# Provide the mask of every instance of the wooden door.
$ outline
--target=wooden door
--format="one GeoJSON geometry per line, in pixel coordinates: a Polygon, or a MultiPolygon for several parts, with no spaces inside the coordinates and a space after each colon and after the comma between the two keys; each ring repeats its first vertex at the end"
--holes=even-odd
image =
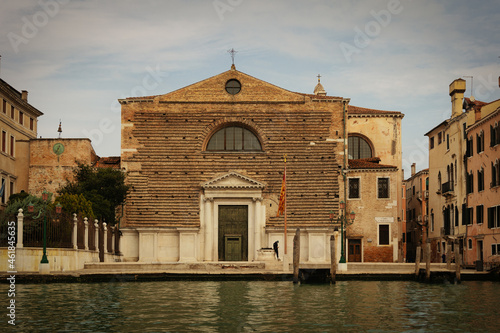
{"type": "Polygon", "coordinates": [[[226,261],[241,261],[242,259],[242,242],[241,235],[225,235],[225,243],[224,241],[225,249],[225,253],[224,257],[226,261]]]}
{"type": "Polygon", "coordinates": [[[349,239],[348,242],[348,262],[361,262],[361,239],[349,239]]]}
{"type": "Polygon", "coordinates": [[[219,261],[248,261],[248,205],[220,205],[218,221],[219,225],[218,238],[218,257],[219,261]]]}

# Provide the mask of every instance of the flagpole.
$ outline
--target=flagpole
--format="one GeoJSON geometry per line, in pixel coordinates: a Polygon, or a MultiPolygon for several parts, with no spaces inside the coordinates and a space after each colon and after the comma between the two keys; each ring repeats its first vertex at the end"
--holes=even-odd
{"type": "Polygon", "coordinates": [[[285,256],[287,253],[287,207],[287,198],[286,179],[286,159],[287,155],[285,153],[284,158],[285,167],[284,170],[285,188],[284,207],[284,251],[285,256]]]}

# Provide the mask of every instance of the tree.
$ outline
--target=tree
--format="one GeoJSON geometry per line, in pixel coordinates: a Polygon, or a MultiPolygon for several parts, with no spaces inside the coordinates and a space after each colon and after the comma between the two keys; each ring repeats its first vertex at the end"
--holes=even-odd
{"type": "Polygon", "coordinates": [[[61,204],[63,212],[67,212],[71,214],[75,213],[82,217],[87,217],[91,221],[93,221],[95,217],[92,207],[92,203],[83,196],[83,194],[72,194],[66,193],[57,197],[54,202],[56,204],[61,204]]]}
{"type": "Polygon", "coordinates": [[[108,168],[94,168],[88,165],[80,164],[74,173],[75,177],[75,182],[68,181],[66,185],[60,188],[58,192],[61,196],[66,194],[81,195],[87,200],[92,203],[92,210],[96,218],[103,219],[109,224],[115,224],[115,211],[118,206],[124,203],[129,186],[125,184],[125,173],[119,170],[108,168]]]}

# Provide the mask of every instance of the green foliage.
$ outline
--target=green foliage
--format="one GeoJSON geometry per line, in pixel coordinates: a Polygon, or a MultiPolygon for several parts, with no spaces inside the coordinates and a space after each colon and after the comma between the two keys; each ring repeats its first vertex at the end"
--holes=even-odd
{"type": "Polygon", "coordinates": [[[93,221],[95,217],[92,207],[92,203],[83,196],[83,194],[72,194],[66,193],[59,196],[55,199],[54,204],[60,204],[62,207],[62,211],[72,214],[75,213],[79,216],[89,218],[90,221],[93,221]]]}
{"type": "Polygon", "coordinates": [[[26,217],[35,217],[39,212],[47,207],[49,212],[55,211],[55,205],[51,203],[53,193],[49,193],[47,203],[40,197],[32,195],[27,195],[24,199],[10,200],[6,208],[2,214],[2,220],[9,219],[7,220],[12,220],[16,218],[18,214],[19,209],[22,208],[23,210],[23,215],[26,217]],[[28,207],[31,203],[34,207],[34,212],[32,213],[29,212],[28,207]]]}
{"type": "Polygon", "coordinates": [[[27,196],[28,198],[29,194],[23,190],[19,193],[17,193],[10,195],[9,199],[7,204],[10,204],[14,202],[20,200],[24,200],[27,196]]]}
{"type": "Polygon", "coordinates": [[[108,168],[101,168],[97,169],[88,165],[80,164],[75,171],[75,182],[69,182],[58,191],[60,195],[69,194],[82,195],[84,198],[92,203],[92,208],[95,218],[104,219],[108,224],[115,224],[115,209],[124,202],[129,187],[125,183],[125,174],[119,170],[108,168]]]}

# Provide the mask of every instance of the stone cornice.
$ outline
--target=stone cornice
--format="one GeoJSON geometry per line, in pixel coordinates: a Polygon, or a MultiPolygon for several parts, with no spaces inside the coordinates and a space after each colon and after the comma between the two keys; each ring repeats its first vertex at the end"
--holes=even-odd
{"type": "Polygon", "coordinates": [[[222,175],[202,184],[202,188],[207,189],[262,189],[266,186],[265,184],[233,171],[222,175]]]}

